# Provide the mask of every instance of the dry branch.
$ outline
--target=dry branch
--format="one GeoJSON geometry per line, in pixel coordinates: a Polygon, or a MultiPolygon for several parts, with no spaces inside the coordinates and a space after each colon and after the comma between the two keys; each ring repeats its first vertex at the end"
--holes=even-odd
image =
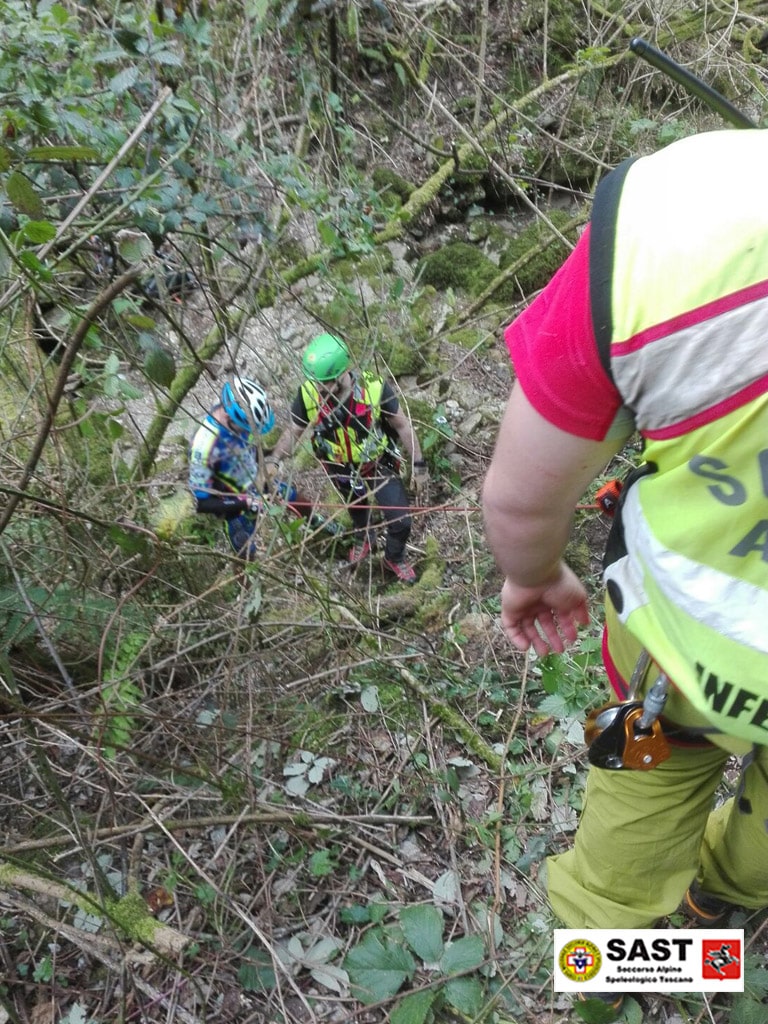
{"type": "MultiPolygon", "coordinates": [[[[390,222],[373,239],[378,244],[398,238],[407,224],[420,214],[437,196],[442,186],[473,153],[480,153],[488,163],[518,195],[523,201],[533,206],[524,192],[509,174],[490,158],[484,147],[484,142],[497,130],[547,93],[553,92],[566,83],[582,76],[586,68],[579,67],[569,70],[533,89],[502,113],[493,117],[474,137],[459,122],[450,117],[458,131],[468,140],[456,148],[450,159],[445,161],[431,177],[412,193],[408,200],[397,212],[390,222]]],[[[390,56],[403,66],[412,84],[422,91],[429,92],[421,82],[405,55],[390,48],[390,56]]],[[[607,68],[626,59],[627,53],[603,59],[598,67],[607,68]]],[[[556,237],[563,237],[540,210],[533,208],[533,212],[548,225],[556,237]]],[[[435,102],[434,97],[429,93],[430,102],[435,102]]]]}
{"type": "MultiPolygon", "coordinates": [[[[337,825],[345,830],[351,825],[371,825],[375,826],[396,825],[414,826],[431,824],[433,820],[431,816],[366,814],[360,815],[343,815],[295,810],[216,815],[185,819],[163,819],[163,830],[171,831],[193,830],[238,824],[299,826],[303,829],[326,828],[330,825],[337,825]]],[[[13,856],[35,850],[56,848],[66,846],[72,842],[72,837],[67,832],[0,848],[0,856],[13,856]]],[[[156,829],[156,822],[148,818],[131,824],[101,828],[88,835],[91,842],[107,841],[156,829]]]]}
{"type": "MultiPolygon", "coordinates": [[[[167,1007],[170,1001],[168,996],[149,984],[134,968],[144,967],[151,962],[151,957],[146,950],[134,949],[126,951],[117,939],[85,932],[56,920],[44,912],[30,900],[15,895],[11,901],[17,910],[51,932],[60,934],[88,956],[98,961],[115,976],[124,976],[127,968],[131,976],[131,986],[141,992],[154,1004],[167,1007]]],[[[174,1019],[184,1024],[201,1024],[201,1020],[177,1004],[173,1008],[174,1019]]],[[[0,1024],[5,1020],[0,1015],[0,1024]]]]}
{"type": "MultiPolygon", "coordinates": [[[[0,888],[26,891],[75,905],[88,914],[106,918],[115,929],[131,941],[140,943],[161,956],[177,956],[190,941],[188,937],[155,919],[143,899],[135,892],[113,901],[103,900],[90,893],[80,891],[5,861],[0,861],[0,888]]],[[[67,933],[70,938],[78,929],[70,928],[67,933]]],[[[93,935],[87,934],[87,943],[93,943],[93,935]]]]}

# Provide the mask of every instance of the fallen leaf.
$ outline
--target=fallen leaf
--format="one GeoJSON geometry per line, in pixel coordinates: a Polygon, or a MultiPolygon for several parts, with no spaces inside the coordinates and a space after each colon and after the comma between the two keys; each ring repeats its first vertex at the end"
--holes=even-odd
{"type": "Polygon", "coordinates": [[[169,892],[164,887],[156,887],[149,891],[145,896],[145,900],[150,913],[156,914],[163,909],[172,906],[174,902],[173,898],[169,892]]]}

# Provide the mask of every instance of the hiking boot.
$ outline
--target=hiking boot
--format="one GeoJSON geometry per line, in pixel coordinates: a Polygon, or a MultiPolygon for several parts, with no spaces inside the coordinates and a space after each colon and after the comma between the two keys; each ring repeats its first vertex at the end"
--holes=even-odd
{"type": "Polygon", "coordinates": [[[687,891],[683,901],[683,911],[698,925],[704,927],[718,926],[723,923],[734,906],[721,898],[709,894],[702,890],[699,884],[694,880],[687,891]]]}
{"type": "Polygon", "coordinates": [[[385,568],[395,575],[400,582],[406,584],[414,584],[417,579],[415,571],[409,562],[404,559],[399,561],[394,561],[384,557],[383,564],[385,568]]]}
{"type": "Polygon", "coordinates": [[[364,539],[364,540],[354,543],[348,554],[348,561],[350,566],[354,567],[358,565],[367,558],[369,557],[372,551],[372,544],[369,538],[364,539]]]}
{"type": "Polygon", "coordinates": [[[585,1002],[589,1000],[594,1000],[602,1003],[606,1006],[612,1009],[617,1013],[622,1009],[624,998],[623,993],[593,992],[579,992],[577,995],[577,1002],[585,1002]]]}

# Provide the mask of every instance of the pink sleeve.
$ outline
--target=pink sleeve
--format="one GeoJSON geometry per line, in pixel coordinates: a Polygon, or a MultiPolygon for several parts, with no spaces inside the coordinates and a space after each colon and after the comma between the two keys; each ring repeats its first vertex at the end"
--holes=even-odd
{"type": "Polygon", "coordinates": [[[601,365],[593,332],[589,288],[589,226],[574,250],[541,294],[505,331],[505,341],[514,365],[515,373],[528,400],[545,419],[563,431],[591,440],[604,440],[622,404],[619,394],[601,365]]]}

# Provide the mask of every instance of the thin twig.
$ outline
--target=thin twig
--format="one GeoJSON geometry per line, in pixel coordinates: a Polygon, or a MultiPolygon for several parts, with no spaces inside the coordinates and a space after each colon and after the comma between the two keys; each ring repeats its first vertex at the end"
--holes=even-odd
{"type": "MultiPolygon", "coordinates": [[[[17,486],[19,492],[23,492],[30,482],[52,428],[59,405],[63,396],[72,365],[90,327],[99,314],[127,287],[137,278],[141,271],[140,266],[134,266],[113,281],[96,298],[91,304],[76,328],[62,356],[58,374],[52,391],[48,398],[48,406],[36,440],[17,486]]],[[[5,530],[21,499],[19,494],[12,494],[0,518],[0,535],[5,530]]]]}

